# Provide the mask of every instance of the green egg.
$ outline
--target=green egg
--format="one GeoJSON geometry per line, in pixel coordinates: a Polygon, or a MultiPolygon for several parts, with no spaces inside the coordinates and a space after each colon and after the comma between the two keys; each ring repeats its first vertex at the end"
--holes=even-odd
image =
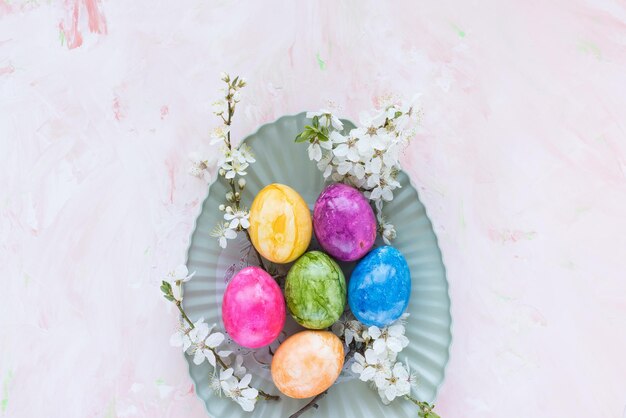
{"type": "Polygon", "coordinates": [[[346,283],[344,275],[340,267],[331,257],[320,251],[310,251],[301,256],[294,264],[289,271],[286,279],[285,290],[285,296],[289,312],[300,325],[310,329],[323,329],[328,327],[338,320],[344,310],[346,303],[346,283]]]}

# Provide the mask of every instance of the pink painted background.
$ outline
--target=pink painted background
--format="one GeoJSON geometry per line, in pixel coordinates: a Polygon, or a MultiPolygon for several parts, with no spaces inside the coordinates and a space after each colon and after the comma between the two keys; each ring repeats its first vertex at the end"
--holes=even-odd
{"type": "Polygon", "coordinates": [[[425,94],[424,131],[408,149],[404,161],[433,220],[447,264],[453,305],[454,341],[447,376],[437,403],[443,418],[562,417],[623,417],[626,403],[626,6],[623,1],[491,1],[318,2],[110,1],[86,0],[46,1],[0,0],[0,417],[205,417],[203,403],[195,396],[182,354],[167,343],[176,321],[175,311],[159,296],[158,283],[165,272],[183,260],[187,241],[207,184],[187,174],[189,152],[210,149],[208,131],[217,122],[210,112],[222,69],[248,77],[249,83],[234,130],[238,139],[281,115],[318,108],[332,98],[352,120],[384,94],[425,94]]]}

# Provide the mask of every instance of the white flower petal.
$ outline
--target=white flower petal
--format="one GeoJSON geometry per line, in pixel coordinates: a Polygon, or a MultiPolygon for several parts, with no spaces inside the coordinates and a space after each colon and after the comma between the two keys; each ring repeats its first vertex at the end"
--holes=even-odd
{"type": "Polygon", "coordinates": [[[371,367],[366,367],[360,374],[360,380],[364,381],[368,381],[370,380],[374,377],[375,373],[375,369],[371,367]]]}
{"type": "Polygon", "coordinates": [[[237,398],[236,400],[239,405],[241,406],[244,411],[249,412],[253,411],[255,405],[256,399],[252,400],[253,399],[243,398],[237,398]]]}
{"type": "Polygon", "coordinates": [[[182,301],[183,297],[183,292],[182,288],[179,284],[175,283],[173,283],[171,287],[172,291],[172,295],[176,301],[182,301]]]}
{"type": "Polygon", "coordinates": [[[382,196],[383,200],[388,201],[394,200],[393,199],[393,194],[390,188],[389,187],[385,187],[382,191],[382,196]]]}
{"type": "Polygon", "coordinates": [[[220,374],[220,380],[222,380],[224,381],[228,379],[233,376],[234,372],[233,368],[228,368],[226,369],[221,371],[220,374]]]}
{"type": "Polygon", "coordinates": [[[373,344],[373,348],[374,352],[378,355],[382,355],[386,351],[387,347],[385,340],[381,339],[376,339],[373,344]]]}
{"type": "Polygon", "coordinates": [[[205,349],[204,348],[203,353],[204,355],[207,359],[210,364],[214,367],[216,366],[216,359],[214,354],[211,350],[205,349]]]}
{"type": "Polygon", "coordinates": [[[380,198],[382,194],[382,190],[380,187],[376,187],[378,188],[373,189],[370,195],[370,200],[375,200],[380,199],[380,198]]]}
{"type": "Polygon", "coordinates": [[[401,351],[402,351],[403,347],[399,339],[398,339],[394,337],[389,337],[387,340],[387,347],[392,351],[397,353],[401,351]]]}
{"type": "Polygon", "coordinates": [[[204,322],[199,321],[194,324],[194,328],[190,333],[195,331],[195,335],[197,339],[194,339],[195,343],[203,340],[208,336],[209,332],[209,325],[204,322]]]}
{"type": "Polygon", "coordinates": [[[351,366],[351,371],[355,373],[360,375],[363,371],[364,369],[363,365],[355,362],[351,366]]]}
{"type": "Polygon", "coordinates": [[[192,344],[192,343],[188,335],[185,335],[183,338],[183,351],[188,351],[192,344]]]}
{"type": "Polygon", "coordinates": [[[204,361],[205,357],[200,349],[199,349],[195,351],[193,360],[194,364],[199,365],[204,361]]]}
{"type": "Polygon", "coordinates": [[[245,398],[252,399],[256,399],[259,393],[257,389],[253,388],[246,388],[241,391],[241,393],[245,398]]]}
{"type": "Polygon", "coordinates": [[[246,374],[241,380],[238,385],[241,388],[248,386],[251,381],[251,377],[252,378],[251,374],[246,374]]]}
{"type": "Polygon", "coordinates": [[[337,172],[341,175],[345,175],[346,174],[350,171],[352,167],[352,163],[344,161],[345,162],[340,163],[337,168],[337,172]]]}
{"type": "Polygon", "coordinates": [[[220,333],[221,332],[217,332],[212,334],[205,340],[205,343],[208,347],[213,348],[217,347],[219,345],[223,342],[225,338],[224,334],[220,333]]]}
{"type": "Polygon", "coordinates": [[[329,137],[330,141],[328,142],[337,143],[345,143],[347,140],[347,138],[336,131],[331,132],[331,133],[329,137]]]}
{"type": "Polygon", "coordinates": [[[378,363],[379,358],[376,352],[372,349],[367,349],[365,352],[365,359],[368,364],[374,364],[378,363]]]}
{"type": "Polygon", "coordinates": [[[335,130],[342,130],[343,128],[343,124],[337,117],[333,116],[331,116],[331,124],[335,130]]]}
{"type": "Polygon", "coordinates": [[[177,280],[181,280],[185,278],[188,274],[188,269],[186,265],[182,264],[178,266],[177,266],[174,272],[174,276],[177,280]]]}
{"type": "Polygon", "coordinates": [[[405,331],[405,327],[403,325],[399,324],[394,324],[388,327],[388,334],[395,337],[402,335],[404,335],[405,331]]]}
{"type": "Polygon", "coordinates": [[[391,385],[386,388],[385,389],[384,393],[388,400],[392,401],[396,396],[396,390],[395,386],[391,385]]]}
{"type": "Polygon", "coordinates": [[[361,354],[357,352],[354,355],[354,359],[360,364],[364,364],[366,361],[365,357],[361,354]]]}
{"type": "Polygon", "coordinates": [[[338,157],[346,156],[348,154],[349,150],[349,148],[347,144],[342,144],[333,150],[333,154],[338,157]]]}
{"type": "Polygon", "coordinates": [[[322,157],[322,153],[321,148],[318,143],[314,143],[309,145],[308,150],[308,154],[310,159],[315,161],[319,161],[322,157]]]}
{"type": "Polygon", "coordinates": [[[398,378],[404,380],[408,379],[409,375],[407,370],[402,363],[399,362],[394,365],[393,371],[393,375],[398,378]]]}
{"type": "Polygon", "coordinates": [[[378,339],[381,335],[381,329],[376,326],[370,326],[368,329],[368,335],[373,339],[378,339]]]}

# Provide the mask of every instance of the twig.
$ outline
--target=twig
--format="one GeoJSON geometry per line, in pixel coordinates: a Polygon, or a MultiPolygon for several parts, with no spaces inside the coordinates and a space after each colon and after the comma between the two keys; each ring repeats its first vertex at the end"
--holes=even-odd
{"type": "Polygon", "coordinates": [[[325,396],[328,392],[329,391],[324,391],[316,396],[308,403],[299,410],[290,416],[289,418],[297,418],[303,413],[309,409],[313,408],[317,409],[319,407],[318,406],[317,402],[325,396]]]}
{"type": "MultiPolygon", "coordinates": [[[[242,228],[245,233],[247,238],[255,252],[260,266],[263,270],[267,270],[264,264],[263,259],[259,252],[253,244],[248,229],[242,228]]],[[[235,210],[240,210],[240,198],[236,197],[238,192],[235,183],[235,179],[230,179],[229,184],[234,197],[235,210]]],[[[232,105],[230,100],[228,100],[228,118],[223,121],[227,124],[226,125],[230,126],[232,122],[232,118],[235,112],[235,106],[232,105]]],[[[232,153],[232,145],[231,140],[230,129],[226,136],[225,142],[228,148],[232,153]]]]}
{"type": "Polygon", "coordinates": [[[272,400],[276,401],[280,399],[280,397],[275,395],[271,395],[259,389],[258,392],[259,392],[259,396],[263,397],[266,400],[272,400]]]}
{"type": "Polygon", "coordinates": [[[188,324],[192,329],[196,327],[194,325],[193,323],[189,318],[182,307],[182,305],[180,301],[176,301],[176,305],[180,312],[182,316],[188,324]]]}

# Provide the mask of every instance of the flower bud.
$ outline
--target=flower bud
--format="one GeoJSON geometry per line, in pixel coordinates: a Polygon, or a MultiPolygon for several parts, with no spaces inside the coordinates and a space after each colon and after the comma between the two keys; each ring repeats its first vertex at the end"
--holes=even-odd
{"type": "Polygon", "coordinates": [[[244,188],[246,184],[246,180],[244,178],[240,178],[238,181],[239,188],[242,189],[244,188]]]}
{"type": "Polygon", "coordinates": [[[219,206],[219,210],[222,211],[226,210],[225,209],[225,205],[224,204],[220,204],[219,206]]]}
{"type": "Polygon", "coordinates": [[[228,74],[224,72],[221,72],[220,76],[221,80],[225,82],[229,82],[230,80],[230,78],[228,74]]]}
{"type": "Polygon", "coordinates": [[[231,192],[227,192],[226,195],[226,199],[230,202],[232,202],[234,200],[234,196],[232,190],[231,192]]]}
{"type": "Polygon", "coordinates": [[[235,193],[235,198],[238,199],[240,198],[240,193],[238,192],[235,193]]]}
{"type": "Polygon", "coordinates": [[[219,171],[219,175],[222,176],[223,176],[227,173],[226,172],[224,169],[220,169],[219,171]]]}

